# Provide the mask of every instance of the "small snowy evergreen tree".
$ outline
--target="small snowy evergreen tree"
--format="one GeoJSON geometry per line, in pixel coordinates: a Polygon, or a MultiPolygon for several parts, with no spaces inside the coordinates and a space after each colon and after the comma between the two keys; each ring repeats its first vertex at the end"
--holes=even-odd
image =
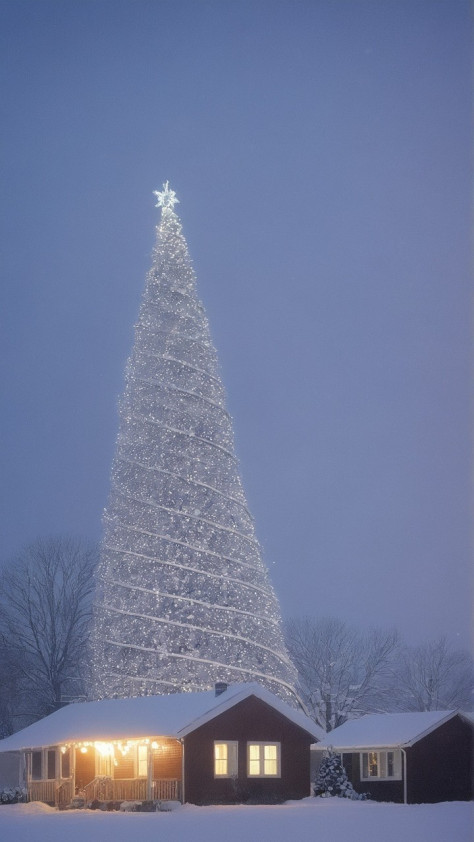
{"type": "Polygon", "coordinates": [[[364,796],[357,793],[348,779],[346,772],[339,756],[333,752],[329,752],[324,758],[321,764],[314,786],[314,796],[329,797],[334,796],[356,800],[362,799],[364,796]]]}

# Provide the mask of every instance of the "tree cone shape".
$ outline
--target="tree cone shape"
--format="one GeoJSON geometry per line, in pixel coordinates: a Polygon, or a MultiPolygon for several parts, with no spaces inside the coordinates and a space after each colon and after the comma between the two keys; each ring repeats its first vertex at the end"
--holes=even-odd
{"type": "Polygon", "coordinates": [[[91,698],[120,697],[210,689],[217,680],[232,683],[257,681],[294,706],[296,673],[287,655],[283,639],[279,606],[264,564],[243,490],[234,449],[232,423],[225,407],[225,395],[205,313],[196,293],[195,278],[179,220],[171,205],[163,207],[151,269],[147,277],[132,353],[126,368],[126,384],[119,411],[120,423],[108,505],[104,515],[104,537],[98,570],[92,636],[92,667],[91,698]]]}

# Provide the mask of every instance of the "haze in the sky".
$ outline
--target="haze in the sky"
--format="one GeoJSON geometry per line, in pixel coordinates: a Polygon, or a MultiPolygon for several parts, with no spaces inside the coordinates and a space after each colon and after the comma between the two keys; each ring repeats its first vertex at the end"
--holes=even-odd
{"type": "Polygon", "coordinates": [[[2,562],[6,562],[36,536],[60,533],[99,539],[118,422],[117,403],[159,215],[152,193],[168,180],[180,199],[180,213],[221,364],[246,493],[284,615],[335,615],[362,625],[399,626],[410,643],[445,634],[461,646],[469,642],[471,612],[469,374],[470,330],[471,24],[468,0],[22,0],[3,0],[0,6],[2,188],[1,385],[2,562]]]}

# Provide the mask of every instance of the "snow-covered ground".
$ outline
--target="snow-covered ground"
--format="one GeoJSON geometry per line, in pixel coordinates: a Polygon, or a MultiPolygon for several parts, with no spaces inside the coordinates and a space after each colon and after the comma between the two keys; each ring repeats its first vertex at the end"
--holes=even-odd
{"type": "Polygon", "coordinates": [[[333,842],[346,842],[351,839],[357,842],[472,842],[474,835],[474,803],[454,802],[431,805],[410,805],[380,804],[373,802],[352,802],[341,799],[309,799],[278,806],[198,807],[187,805],[169,813],[108,813],[97,811],[58,812],[40,803],[0,806],[0,842],[83,842],[130,842],[131,838],[144,842],[155,842],[159,839],[169,842],[239,842],[299,842],[303,840],[329,840],[333,842]]]}

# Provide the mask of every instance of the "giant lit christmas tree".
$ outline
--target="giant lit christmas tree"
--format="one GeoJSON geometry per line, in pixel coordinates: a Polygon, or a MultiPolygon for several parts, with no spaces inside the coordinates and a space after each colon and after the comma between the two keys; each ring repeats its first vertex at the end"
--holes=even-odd
{"type": "Polygon", "coordinates": [[[224,391],[204,309],[197,297],[194,274],[174,204],[178,201],[167,183],[157,195],[161,216],[151,270],[147,277],[132,353],[126,368],[126,387],[121,401],[118,440],[112,471],[110,498],[104,516],[104,537],[98,573],[92,635],[93,671],[91,697],[131,696],[208,689],[217,681],[235,682],[256,681],[293,703],[296,674],[284,647],[279,607],[264,564],[243,491],[234,449],[232,423],[226,410],[224,391]]]}

